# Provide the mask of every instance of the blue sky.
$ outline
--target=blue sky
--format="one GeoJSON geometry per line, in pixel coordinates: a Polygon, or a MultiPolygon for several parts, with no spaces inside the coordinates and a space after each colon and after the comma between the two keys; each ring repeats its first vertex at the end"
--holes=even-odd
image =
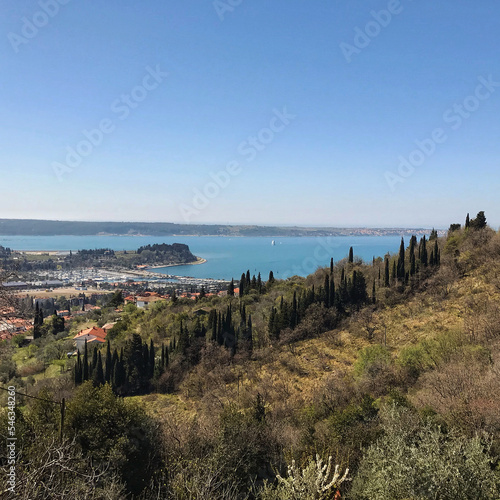
{"type": "Polygon", "coordinates": [[[99,0],[91,2],[72,0],[3,0],[0,23],[1,97],[0,172],[1,176],[0,218],[25,218],[278,224],[289,225],[445,227],[483,209],[492,225],[500,226],[500,61],[499,56],[500,4],[494,0],[424,0],[322,1],[276,0],[192,0],[188,2],[151,0],[99,0]]]}

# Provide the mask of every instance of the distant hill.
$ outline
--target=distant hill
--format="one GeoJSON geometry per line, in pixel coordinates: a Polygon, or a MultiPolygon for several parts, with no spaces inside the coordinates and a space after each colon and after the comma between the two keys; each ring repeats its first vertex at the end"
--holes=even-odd
{"type": "Polygon", "coordinates": [[[294,236],[327,236],[396,235],[427,234],[430,229],[420,228],[337,228],[288,227],[245,225],[212,225],[190,224],[131,222],[97,222],[63,221],[20,219],[0,219],[0,235],[39,236],[68,235],[132,235],[165,236],[261,236],[273,237],[294,236]]]}

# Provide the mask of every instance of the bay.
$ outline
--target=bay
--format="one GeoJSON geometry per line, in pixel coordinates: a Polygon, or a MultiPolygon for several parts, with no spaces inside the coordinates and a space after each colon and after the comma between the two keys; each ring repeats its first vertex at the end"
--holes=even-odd
{"type": "Polygon", "coordinates": [[[373,257],[382,257],[388,252],[394,253],[399,250],[400,236],[343,236],[321,237],[283,237],[275,239],[274,246],[270,237],[207,237],[189,236],[163,237],[141,236],[105,236],[0,236],[0,245],[16,250],[35,251],[76,251],[80,249],[110,248],[116,251],[125,250],[130,251],[144,245],[158,243],[183,243],[188,244],[192,253],[207,260],[204,264],[179,266],[156,269],[160,273],[199,278],[228,279],[239,279],[242,273],[249,269],[251,274],[261,273],[263,279],[267,280],[270,270],[276,278],[283,279],[294,275],[307,276],[321,266],[328,266],[332,257],[335,262],[347,257],[350,245],[354,250],[354,255],[370,262],[373,257]]]}

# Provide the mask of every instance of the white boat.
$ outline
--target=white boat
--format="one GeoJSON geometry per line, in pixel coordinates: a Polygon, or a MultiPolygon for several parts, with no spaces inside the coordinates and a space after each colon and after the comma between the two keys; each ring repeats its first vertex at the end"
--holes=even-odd
{"type": "Polygon", "coordinates": [[[275,240],[272,240],[271,245],[274,246],[275,244],[275,240]]]}

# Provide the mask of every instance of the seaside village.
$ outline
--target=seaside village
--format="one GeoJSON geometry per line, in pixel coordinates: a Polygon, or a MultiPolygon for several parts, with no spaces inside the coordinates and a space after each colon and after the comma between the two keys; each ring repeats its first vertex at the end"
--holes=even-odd
{"type": "MultiPolygon", "coordinates": [[[[97,305],[104,297],[110,295],[103,293],[80,293],[76,295],[69,295],[66,300],[67,309],[57,309],[56,299],[52,297],[45,297],[46,293],[35,291],[32,295],[17,291],[17,297],[31,306],[31,310],[48,310],[65,320],[76,317],[88,315],[94,311],[100,310],[101,306],[97,305]]],[[[16,336],[23,336],[23,342],[28,343],[34,339],[33,334],[35,319],[27,319],[18,315],[14,307],[3,307],[0,311],[0,340],[8,340],[16,336]]],[[[104,324],[101,328],[95,326],[81,330],[74,338],[76,350],[80,350],[87,340],[88,344],[97,343],[104,343],[108,332],[117,322],[104,324]]],[[[133,304],[140,309],[147,309],[153,304],[160,301],[171,301],[174,297],[169,294],[162,294],[152,291],[136,293],[131,292],[123,298],[124,305],[133,304]]],[[[201,295],[207,297],[215,295],[222,296],[228,295],[227,289],[211,292],[194,292],[180,291],[174,295],[178,299],[198,300],[201,295]]],[[[239,296],[239,288],[234,288],[234,295],[239,296]]],[[[124,310],[116,307],[115,312],[119,314],[124,310]]],[[[142,282],[133,285],[145,285],[142,282]]]]}

